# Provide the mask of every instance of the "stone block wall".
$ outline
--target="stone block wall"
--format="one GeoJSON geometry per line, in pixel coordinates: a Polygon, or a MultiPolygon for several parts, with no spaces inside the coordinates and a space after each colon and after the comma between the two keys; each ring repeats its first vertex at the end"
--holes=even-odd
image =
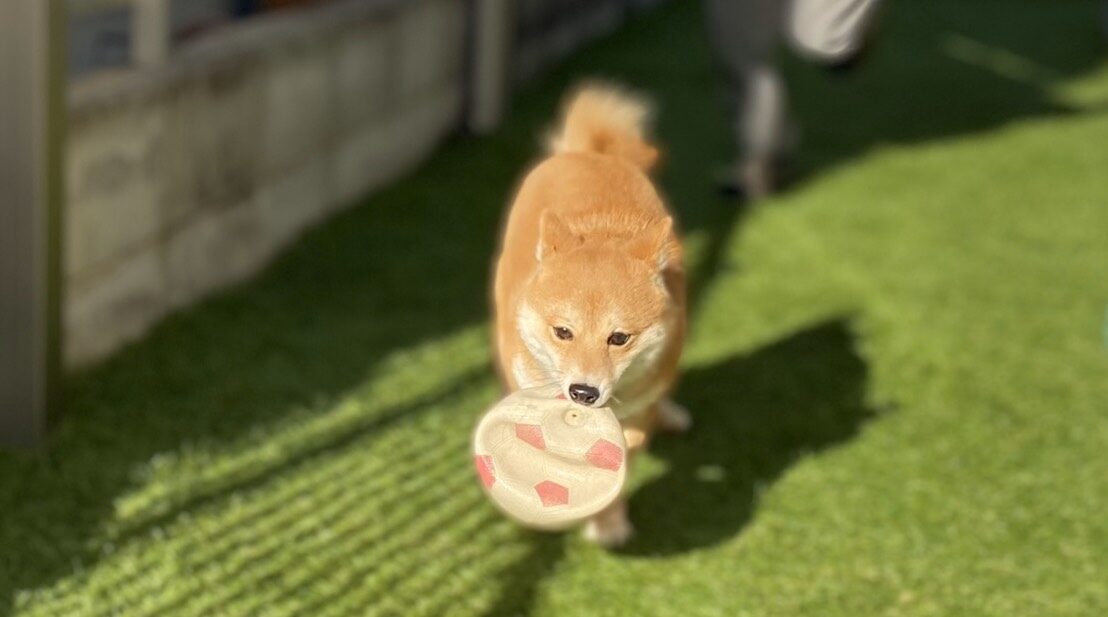
{"type": "Polygon", "coordinates": [[[414,166],[459,122],[463,100],[463,65],[466,25],[466,0],[418,0],[406,2],[338,2],[307,11],[257,19],[178,51],[170,66],[152,70],[99,75],[75,83],[71,91],[66,177],[67,201],[64,236],[66,362],[73,367],[101,357],[141,335],[168,312],[254,273],[304,229],[414,166]]]}
{"type": "MultiPolygon", "coordinates": [[[[465,101],[471,0],[333,0],[308,9],[271,14],[218,31],[174,51],[170,63],[162,67],[92,75],[71,86],[63,241],[65,361],[72,368],[100,358],[142,335],[168,313],[253,274],[307,228],[413,168],[461,124],[465,101]]],[[[528,78],[586,42],[617,29],[631,12],[659,0],[520,0],[515,7],[517,29],[511,65],[516,79],[528,78]]]]}

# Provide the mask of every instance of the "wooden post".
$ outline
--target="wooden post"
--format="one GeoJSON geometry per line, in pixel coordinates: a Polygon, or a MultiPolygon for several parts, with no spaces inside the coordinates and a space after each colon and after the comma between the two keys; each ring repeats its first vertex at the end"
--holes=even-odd
{"type": "Polygon", "coordinates": [[[60,163],[64,117],[63,105],[65,25],[63,0],[1,0],[0,5],[0,199],[0,443],[8,445],[32,445],[44,436],[50,411],[56,408],[60,358],[60,215],[63,180],[60,163]]]}
{"type": "Polygon", "coordinates": [[[132,63],[137,67],[147,67],[163,65],[167,60],[171,49],[170,14],[170,0],[133,0],[131,17],[131,47],[132,63]]]}
{"type": "Polygon", "coordinates": [[[472,5],[474,12],[471,21],[471,60],[467,125],[476,134],[486,134],[497,128],[504,114],[511,87],[511,54],[513,49],[514,19],[513,0],[475,0],[472,5]]]}

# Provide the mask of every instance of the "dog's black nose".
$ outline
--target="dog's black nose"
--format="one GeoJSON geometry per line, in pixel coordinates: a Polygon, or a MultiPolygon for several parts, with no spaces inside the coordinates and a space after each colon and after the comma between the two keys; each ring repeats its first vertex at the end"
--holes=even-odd
{"type": "Polygon", "coordinates": [[[569,395],[573,401],[586,405],[591,405],[596,402],[599,397],[599,390],[595,387],[584,384],[571,384],[569,388],[569,395]]]}

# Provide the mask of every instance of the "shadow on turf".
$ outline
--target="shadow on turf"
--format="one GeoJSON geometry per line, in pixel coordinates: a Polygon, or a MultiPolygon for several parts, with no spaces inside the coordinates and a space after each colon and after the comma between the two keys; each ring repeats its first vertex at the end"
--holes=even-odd
{"type": "MultiPolygon", "coordinates": [[[[651,446],[652,454],[667,461],[668,471],[635,491],[629,498],[631,517],[637,531],[632,541],[617,553],[630,556],[664,556],[725,542],[740,533],[755,512],[759,492],[777,479],[797,460],[850,440],[874,413],[864,402],[868,376],[867,364],[855,351],[854,339],[845,321],[834,320],[806,329],[752,353],[686,372],[676,398],[693,412],[695,425],[687,435],[661,435],[651,446]]],[[[500,577],[502,594],[487,616],[529,614],[541,583],[565,555],[567,536],[535,533],[529,537],[530,550],[500,577]]]]}
{"type": "Polygon", "coordinates": [[[667,461],[668,472],[637,490],[628,503],[638,533],[621,552],[634,555],[668,555],[729,540],[749,522],[756,508],[759,493],[799,459],[850,440],[875,413],[865,405],[868,367],[855,350],[854,340],[844,321],[833,321],[808,329],[754,353],[690,371],[683,377],[677,399],[695,415],[694,429],[684,436],[661,435],[652,446],[652,454],[667,461]]]}
{"type": "MultiPolygon", "coordinates": [[[[314,232],[263,278],[170,320],[146,340],[69,383],[70,414],[43,450],[32,455],[0,453],[0,615],[11,612],[17,589],[35,590],[95,565],[115,499],[143,482],[134,473],[153,458],[190,448],[233,445],[262,427],[317,412],[371,376],[378,363],[392,351],[449,335],[486,318],[485,285],[500,210],[565,87],[582,76],[611,75],[653,94],[661,106],[659,134],[670,158],[661,177],[686,230],[708,235],[707,254],[692,270],[693,302],[727,264],[726,251],[742,213],[713,196],[706,171],[725,158],[730,139],[725,118],[711,105],[718,83],[702,33],[702,17],[694,4],[674,3],[525,89],[510,124],[492,140],[461,140],[442,150],[422,172],[314,232]]],[[[1048,95],[1041,82],[998,71],[1015,55],[1050,80],[1063,81],[1093,69],[1100,57],[1092,23],[1092,5],[947,3],[895,2],[871,63],[847,79],[830,79],[807,66],[789,63],[790,94],[806,133],[800,165],[805,176],[851,160],[880,143],[908,144],[985,131],[1019,119],[1073,113],[1048,95]]],[[[860,398],[866,367],[853,353],[845,326],[839,322],[802,333],[766,350],[688,374],[679,397],[695,412],[700,425],[685,439],[660,439],[654,449],[671,463],[671,473],[645,486],[631,504],[641,533],[627,554],[667,554],[711,544],[739,532],[754,508],[757,487],[777,477],[796,456],[846,439],[866,414],[860,398]]],[[[502,615],[519,612],[563,551],[561,537],[540,536],[534,542],[533,564],[507,573],[518,591],[504,596],[502,615]]],[[[217,491],[175,508],[182,511],[222,494],[217,491]]]]}

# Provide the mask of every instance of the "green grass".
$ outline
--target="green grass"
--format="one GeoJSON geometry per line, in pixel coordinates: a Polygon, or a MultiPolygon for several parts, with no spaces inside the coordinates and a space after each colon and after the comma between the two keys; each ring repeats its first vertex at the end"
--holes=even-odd
{"type": "Polygon", "coordinates": [[[705,171],[728,156],[727,126],[696,3],[678,2],[648,16],[521,92],[510,122],[494,138],[456,138],[417,173],[311,233],[258,280],[170,319],[145,341],[69,381],[67,414],[44,449],[35,453],[0,453],[0,612],[16,615],[803,615],[1084,616],[1108,614],[1108,79],[1091,1],[897,1],[888,8],[878,46],[862,72],[836,80],[790,59],[787,76],[806,135],[794,187],[760,208],[741,208],[713,197],[705,171]],[[668,161],[661,180],[688,233],[696,308],[679,399],[693,410],[697,424],[687,437],[661,439],[637,470],[630,505],[639,534],[627,548],[607,554],[574,536],[522,532],[497,515],[478,490],[468,459],[468,435],[475,417],[499,395],[488,364],[486,278],[501,209],[564,88],[583,75],[619,78],[656,95],[668,161]]]}

